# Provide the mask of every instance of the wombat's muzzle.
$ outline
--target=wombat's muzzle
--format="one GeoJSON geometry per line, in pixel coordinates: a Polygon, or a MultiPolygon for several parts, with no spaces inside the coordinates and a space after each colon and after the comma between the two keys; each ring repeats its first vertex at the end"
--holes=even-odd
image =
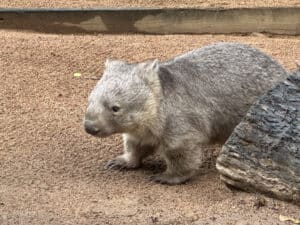
{"type": "Polygon", "coordinates": [[[84,128],[86,132],[92,135],[96,135],[100,130],[92,121],[88,121],[88,120],[84,122],[84,128]]]}

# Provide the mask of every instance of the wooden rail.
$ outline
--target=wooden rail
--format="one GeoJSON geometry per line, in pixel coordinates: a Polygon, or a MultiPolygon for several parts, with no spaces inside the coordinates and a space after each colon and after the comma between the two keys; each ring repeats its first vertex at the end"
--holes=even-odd
{"type": "Polygon", "coordinates": [[[240,33],[263,32],[277,34],[300,35],[300,7],[295,8],[251,8],[229,9],[145,9],[141,8],[123,9],[113,9],[108,8],[104,9],[0,9],[0,29],[8,29],[29,30],[38,32],[53,33],[61,33],[65,34],[76,33],[133,33],[156,34],[202,34],[206,33],[217,34],[240,33]]]}

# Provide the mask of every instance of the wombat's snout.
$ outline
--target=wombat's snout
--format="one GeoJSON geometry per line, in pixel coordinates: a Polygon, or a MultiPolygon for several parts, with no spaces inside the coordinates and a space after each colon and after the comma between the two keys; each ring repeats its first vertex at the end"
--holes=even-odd
{"type": "Polygon", "coordinates": [[[84,128],[87,133],[97,137],[106,137],[114,133],[114,129],[113,128],[103,117],[104,116],[94,114],[87,112],[84,119],[84,128]]]}
{"type": "Polygon", "coordinates": [[[100,130],[92,121],[86,120],[84,123],[84,128],[86,132],[92,135],[96,135],[100,130]]]}

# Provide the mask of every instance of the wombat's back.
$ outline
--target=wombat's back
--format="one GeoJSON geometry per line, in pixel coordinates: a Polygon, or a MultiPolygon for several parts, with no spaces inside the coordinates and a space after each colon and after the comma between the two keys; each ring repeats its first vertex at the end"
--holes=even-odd
{"type": "Polygon", "coordinates": [[[255,92],[259,91],[263,91],[271,85],[285,78],[288,75],[282,66],[269,56],[259,50],[244,44],[227,42],[222,42],[203,47],[174,58],[174,59],[163,64],[173,75],[177,80],[199,88],[208,88],[208,90],[214,89],[214,93],[218,92],[222,94],[222,96],[226,93],[233,94],[233,90],[238,90],[242,91],[246,88],[255,89],[255,92]]]}
{"type": "Polygon", "coordinates": [[[194,122],[202,125],[201,129],[206,128],[210,136],[220,136],[226,138],[244,115],[256,99],[276,83],[284,79],[287,75],[286,71],[272,58],[258,50],[247,45],[236,43],[228,43],[224,42],[211,45],[192,51],[161,64],[160,68],[160,77],[164,93],[166,111],[171,111],[173,115],[192,117],[194,122]]]}

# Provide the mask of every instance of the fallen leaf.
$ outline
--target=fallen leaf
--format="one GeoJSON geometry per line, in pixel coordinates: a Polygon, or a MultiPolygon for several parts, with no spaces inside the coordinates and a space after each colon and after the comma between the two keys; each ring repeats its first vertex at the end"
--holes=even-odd
{"type": "Polygon", "coordinates": [[[283,222],[288,221],[290,221],[296,224],[300,224],[300,219],[297,219],[285,216],[281,215],[279,215],[279,220],[283,222]]]}
{"type": "Polygon", "coordinates": [[[76,77],[80,77],[81,75],[81,73],[74,73],[73,76],[76,77]]]}

